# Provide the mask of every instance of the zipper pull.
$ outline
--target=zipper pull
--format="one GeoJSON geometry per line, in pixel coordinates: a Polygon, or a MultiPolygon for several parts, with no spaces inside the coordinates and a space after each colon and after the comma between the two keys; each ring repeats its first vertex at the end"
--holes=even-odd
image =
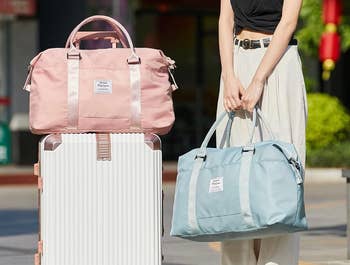
{"type": "Polygon", "coordinates": [[[166,56],[165,58],[168,64],[169,64],[169,68],[173,70],[174,69],[176,68],[175,61],[171,59],[171,58],[166,56]]]}
{"type": "Polygon", "coordinates": [[[28,67],[28,72],[26,80],[24,85],[23,90],[30,92],[31,88],[31,80],[34,67],[36,63],[39,59],[41,56],[43,52],[41,52],[33,58],[30,63],[28,67]]]}
{"type": "Polygon", "coordinates": [[[30,92],[31,86],[31,80],[33,69],[34,67],[30,64],[28,67],[28,72],[26,80],[24,85],[23,90],[25,90],[29,92],[30,92]]]}
{"type": "Polygon", "coordinates": [[[171,78],[171,86],[173,91],[177,90],[178,88],[177,84],[174,77],[171,69],[169,68],[168,67],[168,71],[171,78]]]}
{"type": "Polygon", "coordinates": [[[172,83],[171,86],[173,91],[177,90],[178,88],[178,86],[175,80],[173,73],[173,71],[176,67],[175,61],[173,60],[169,57],[165,56],[165,58],[168,64],[168,71],[171,78],[172,83]]]}

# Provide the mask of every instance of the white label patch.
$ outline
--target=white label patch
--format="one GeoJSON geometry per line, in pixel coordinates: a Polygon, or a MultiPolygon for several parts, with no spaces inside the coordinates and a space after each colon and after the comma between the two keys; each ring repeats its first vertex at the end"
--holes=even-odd
{"type": "Polygon", "coordinates": [[[112,94],[112,80],[94,80],[94,93],[97,94],[112,94]]]}
{"type": "Polygon", "coordinates": [[[223,177],[218,177],[214,178],[210,180],[209,193],[218,192],[222,192],[223,190],[223,177]]]}

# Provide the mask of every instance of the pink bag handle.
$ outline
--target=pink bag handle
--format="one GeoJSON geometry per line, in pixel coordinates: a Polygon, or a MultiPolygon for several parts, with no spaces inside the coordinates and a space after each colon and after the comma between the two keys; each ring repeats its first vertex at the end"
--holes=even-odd
{"type": "Polygon", "coordinates": [[[77,33],[80,29],[80,28],[89,23],[96,21],[104,21],[111,25],[115,30],[118,34],[120,30],[126,38],[128,45],[130,48],[132,53],[128,60],[128,63],[134,64],[135,63],[140,63],[140,59],[136,54],[134,46],[129,34],[125,28],[119,22],[114,19],[107,16],[100,15],[96,15],[94,16],[88,17],[75,27],[71,33],[69,38],[68,38],[70,46],[71,49],[69,53],[71,52],[76,54],[77,52],[77,47],[75,47],[73,41],[76,37],[77,33]]]}
{"type": "MultiPolygon", "coordinates": [[[[124,48],[127,48],[128,46],[128,45],[124,36],[122,32],[119,28],[114,25],[112,26],[114,30],[113,33],[118,36],[118,38],[124,48]]],[[[95,31],[78,31],[76,36],[74,40],[73,38],[73,43],[75,43],[77,39],[81,38],[80,37],[79,34],[82,32],[86,32],[86,33],[90,32],[91,34],[95,32],[98,33],[95,31]]],[[[72,37],[72,33],[74,32],[71,32],[66,42],[65,47],[65,48],[69,48],[70,46],[70,41],[72,37]]],[[[107,33],[112,31],[97,31],[100,32],[105,32],[107,33]]],[[[85,39],[89,39],[88,37],[84,38],[85,39]]]]}
{"type": "MultiPolygon", "coordinates": [[[[120,42],[123,42],[118,38],[120,37],[117,32],[113,31],[78,31],[76,37],[73,41],[77,48],[79,48],[79,43],[84,40],[93,40],[100,39],[109,40],[112,44],[113,48],[116,48],[116,44],[120,42]]],[[[66,44],[65,48],[69,48],[70,41],[70,37],[66,43],[66,44]]],[[[121,44],[125,47],[123,43],[121,44]]]]}

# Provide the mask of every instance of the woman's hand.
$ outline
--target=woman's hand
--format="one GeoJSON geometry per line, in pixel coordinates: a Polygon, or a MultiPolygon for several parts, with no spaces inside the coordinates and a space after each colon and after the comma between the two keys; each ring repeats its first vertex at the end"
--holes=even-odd
{"type": "Polygon", "coordinates": [[[242,98],[242,108],[252,113],[255,106],[261,97],[264,86],[264,82],[256,79],[253,79],[252,81],[246,90],[245,93],[242,98]]]}
{"type": "Polygon", "coordinates": [[[240,81],[236,77],[232,76],[227,78],[223,78],[224,86],[224,96],[223,101],[225,110],[229,112],[230,111],[232,111],[237,110],[242,108],[242,104],[241,97],[245,94],[245,90],[242,85],[240,81]]]}
{"type": "Polygon", "coordinates": [[[242,101],[243,108],[251,112],[261,96],[266,78],[268,78],[277,64],[280,59],[286,51],[289,42],[296,28],[300,11],[302,4],[302,0],[284,0],[283,5],[282,12],[282,16],[280,21],[274,32],[273,36],[269,45],[257,69],[253,79],[251,83],[247,88],[245,96],[243,96],[242,101]]]}

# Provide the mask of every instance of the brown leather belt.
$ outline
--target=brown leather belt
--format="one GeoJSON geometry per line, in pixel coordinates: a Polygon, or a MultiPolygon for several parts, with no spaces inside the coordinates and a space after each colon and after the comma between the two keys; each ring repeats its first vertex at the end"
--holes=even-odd
{"type": "MultiPolygon", "coordinates": [[[[260,40],[256,40],[246,39],[240,40],[236,38],[234,40],[234,44],[237,45],[238,45],[244,49],[252,49],[261,48],[261,45],[260,40]]],[[[262,40],[264,47],[268,47],[268,46],[270,42],[270,38],[264,38],[262,40]]],[[[292,38],[288,44],[289,45],[297,45],[297,40],[293,38],[293,40],[292,38]]]]}

